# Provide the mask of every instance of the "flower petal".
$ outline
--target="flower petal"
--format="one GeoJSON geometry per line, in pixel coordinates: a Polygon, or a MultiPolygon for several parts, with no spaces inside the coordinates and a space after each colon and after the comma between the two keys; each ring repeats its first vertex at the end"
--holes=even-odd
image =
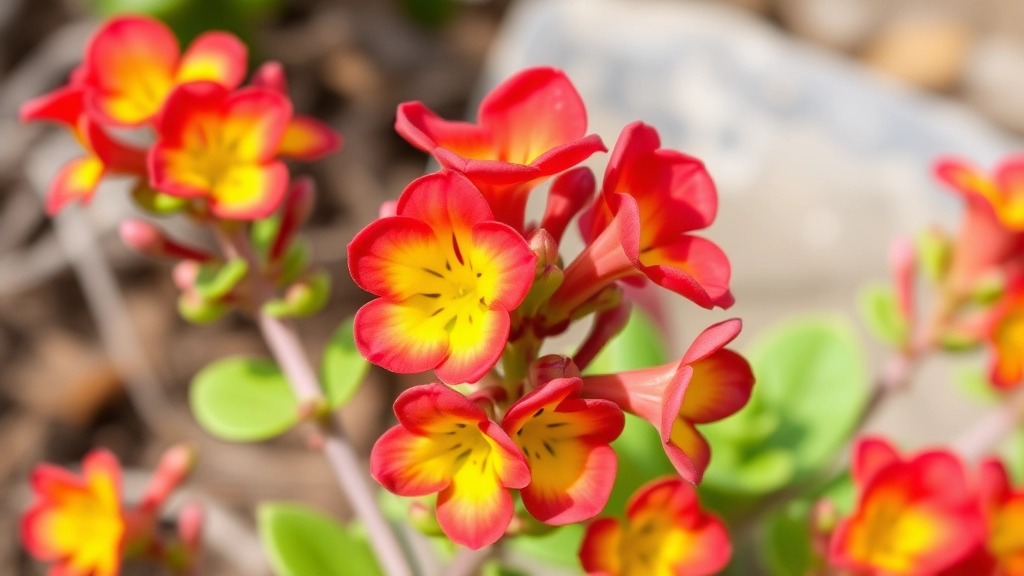
{"type": "Polygon", "coordinates": [[[439,147],[467,159],[498,159],[490,134],[485,130],[473,124],[466,122],[443,120],[419,102],[408,102],[398,105],[395,127],[396,131],[411,144],[425,152],[432,153],[439,147]]]}
{"type": "Polygon", "coordinates": [[[717,245],[703,238],[683,234],[669,244],[658,246],[640,253],[640,262],[643,271],[650,280],[689,299],[699,306],[710,309],[716,305],[729,290],[731,268],[727,256],[717,245]]]}
{"type": "Polygon", "coordinates": [[[431,437],[416,435],[400,425],[389,430],[376,441],[371,453],[371,474],[385,489],[396,494],[409,497],[429,495],[441,491],[450,484],[453,466],[454,454],[444,446],[434,441],[431,437]]]}
{"type": "Polygon", "coordinates": [[[275,61],[269,61],[262,64],[253,75],[251,85],[256,87],[268,89],[278,92],[284,95],[288,95],[288,86],[286,77],[282,63],[275,61]]]}
{"type": "Polygon", "coordinates": [[[452,541],[475,550],[494,543],[505,533],[511,521],[514,510],[512,498],[507,489],[501,486],[496,476],[490,474],[482,473],[479,467],[468,462],[460,468],[449,486],[439,493],[437,503],[437,517],[440,527],[452,541]]]}
{"type": "Polygon", "coordinates": [[[887,441],[878,437],[868,437],[859,440],[854,447],[851,465],[851,473],[857,484],[863,486],[880,470],[893,463],[903,461],[896,449],[887,441]]]}
{"type": "Polygon", "coordinates": [[[22,122],[27,122],[43,120],[55,122],[62,124],[74,131],[77,130],[79,120],[84,113],[84,87],[71,85],[59,88],[49,93],[25,102],[20,109],[20,118],[22,122]]]}
{"type": "Polygon", "coordinates": [[[220,218],[243,220],[254,220],[268,217],[277,210],[287,190],[289,178],[288,170],[282,162],[272,162],[265,165],[239,165],[228,170],[216,184],[212,192],[211,211],[220,218]]]}
{"type": "Polygon", "coordinates": [[[405,189],[399,199],[397,214],[426,222],[434,231],[442,245],[449,243],[454,233],[457,237],[460,245],[470,246],[470,232],[475,225],[485,221],[493,220],[493,215],[480,191],[476,189],[470,181],[460,174],[449,171],[443,171],[418,178],[405,189]]]}
{"type": "Polygon", "coordinates": [[[247,47],[235,35],[224,32],[215,31],[204,33],[197,37],[182,56],[176,77],[177,83],[184,83],[203,80],[215,82],[229,89],[234,89],[240,85],[245,76],[247,63],[247,47]]]}
{"type": "Polygon", "coordinates": [[[686,480],[694,484],[699,484],[710,461],[711,452],[708,442],[693,425],[680,416],[673,421],[670,430],[661,430],[666,453],[679,474],[686,480]]]}
{"type": "Polygon", "coordinates": [[[443,252],[432,229],[423,221],[401,216],[395,216],[372,222],[355,236],[348,246],[348,260],[350,274],[359,287],[373,294],[396,300],[404,300],[416,294],[431,294],[444,292],[447,288],[447,283],[439,273],[444,267],[443,252]]]}
{"type": "Polygon", "coordinates": [[[602,518],[589,523],[580,550],[579,555],[582,566],[588,575],[617,576],[621,574],[621,559],[620,555],[622,536],[622,528],[620,522],[613,518],[602,518]]]}
{"type": "Polygon", "coordinates": [[[477,382],[495,365],[500,358],[508,338],[510,327],[510,320],[508,312],[499,306],[495,309],[464,310],[455,320],[449,331],[449,354],[435,369],[436,375],[441,381],[452,384],[477,382]]]}
{"type": "Polygon", "coordinates": [[[708,357],[717,352],[733,341],[742,330],[742,321],[736,317],[715,324],[705,329],[696,337],[687,350],[681,361],[684,364],[690,364],[708,357]]]}
{"type": "Polygon", "coordinates": [[[261,88],[249,87],[233,92],[225,101],[223,132],[222,138],[231,144],[236,158],[241,161],[266,162],[276,155],[292,115],[292,106],[288,99],[275,91],[261,88]]]}
{"type": "Polygon", "coordinates": [[[49,215],[55,215],[67,204],[77,201],[86,202],[90,201],[105,171],[103,164],[100,160],[94,157],[84,157],[72,160],[63,166],[55,178],[51,182],[47,197],[46,210],[49,215]]]}
{"type": "Polygon", "coordinates": [[[548,67],[537,67],[522,71],[508,79],[488,94],[480,105],[478,120],[480,125],[492,133],[503,161],[520,164],[530,164],[538,157],[552,149],[583,138],[586,132],[587,116],[583,102],[575,88],[562,71],[548,67]]]}
{"type": "Polygon", "coordinates": [[[708,357],[691,364],[693,372],[685,391],[680,413],[685,419],[692,423],[705,423],[716,422],[737,412],[749,401],[754,383],[754,376],[750,365],[740,354],[727,349],[722,349],[708,357]]]}
{"type": "Polygon", "coordinates": [[[529,291],[533,281],[537,259],[521,235],[507,225],[493,221],[476,224],[472,231],[472,247],[469,257],[478,276],[477,293],[484,298],[488,305],[498,304],[509,311],[518,307],[529,291]]]}
{"type": "Polygon", "coordinates": [[[123,126],[137,126],[156,116],[174,84],[174,76],[180,54],[177,41],[170,29],[155,19],[135,16],[124,16],[109,20],[92,39],[86,49],[84,65],[91,88],[86,95],[86,106],[101,122],[123,126]]]}
{"type": "Polygon", "coordinates": [[[434,368],[446,358],[449,346],[449,335],[444,326],[437,322],[432,322],[429,313],[425,313],[423,307],[407,303],[396,304],[377,298],[360,308],[355,317],[354,333],[357,347],[361,354],[371,362],[393,372],[405,374],[423,372],[434,368]]]}
{"type": "Polygon", "coordinates": [[[314,118],[307,116],[296,116],[288,123],[278,150],[278,154],[304,161],[313,161],[324,157],[340,149],[342,145],[342,139],[337,133],[327,125],[314,118]]]}

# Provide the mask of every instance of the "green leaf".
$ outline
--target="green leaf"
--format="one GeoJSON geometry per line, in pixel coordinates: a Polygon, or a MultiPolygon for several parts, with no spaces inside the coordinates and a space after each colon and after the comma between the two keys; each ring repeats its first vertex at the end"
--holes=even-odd
{"type": "Polygon", "coordinates": [[[290,285],[282,298],[276,298],[265,303],[262,311],[272,316],[281,318],[288,317],[308,317],[321,310],[327,303],[330,297],[331,285],[331,277],[326,271],[318,270],[290,285]]]}
{"type": "Polygon", "coordinates": [[[490,560],[482,568],[480,572],[481,576],[530,576],[527,573],[517,569],[502,565],[501,563],[495,560],[490,560]]]}
{"type": "Polygon", "coordinates": [[[203,264],[195,281],[195,291],[204,298],[210,300],[217,300],[229,294],[245,276],[248,270],[248,265],[243,258],[235,258],[223,264],[217,263],[203,264]]]}
{"type": "Polygon", "coordinates": [[[938,229],[933,228],[924,231],[916,237],[916,250],[921,271],[933,282],[939,283],[946,275],[948,271],[952,253],[952,242],[946,233],[938,229]]]}
{"type": "Polygon", "coordinates": [[[328,516],[300,505],[281,503],[269,503],[260,505],[257,515],[260,535],[275,571],[280,576],[384,576],[363,534],[353,527],[346,527],[328,516]]]}
{"type": "Polygon", "coordinates": [[[859,295],[859,305],[862,318],[872,335],[882,342],[892,346],[899,346],[906,342],[909,331],[906,321],[900,312],[894,290],[890,287],[883,284],[870,284],[862,289],[859,295]]]}
{"type": "Polygon", "coordinates": [[[298,422],[298,405],[287,381],[276,365],[268,359],[239,357],[234,357],[217,361],[203,369],[193,380],[190,392],[190,404],[195,418],[206,431],[219,438],[234,441],[257,441],[272,438],[288,430],[298,422]]]}
{"type": "Polygon", "coordinates": [[[585,526],[581,524],[574,524],[561,527],[543,536],[521,536],[506,541],[506,546],[513,555],[524,555],[549,565],[579,569],[580,564],[578,554],[585,532],[585,526]]]}
{"type": "Polygon", "coordinates": [[[760,337],[747,355],[754,369],[756,380],[751,401],[733,417],[700,428],[712,446],[713,455],[702,486],[708,505],[726,516],[740,513],[763,495],[777,490],[818,470],[832,459],[851,433],[867,400],[868,390],[863,355],[850,324],[835,319],[807,317],[776,327],[760,337]]]}
{"type": "Polygon", "coordinates": [[[751,348],[748,358],[753,366],[757,383],[754,392],[762,408],[779,416],[779,426],[765,441],[764,448],[787,449],[793,453],[798,473],[805,474],[814,471],[829,462],[846,441],[857,423],[868,398],[868,380],[865,370],[865,359],[852,327],[840,319],[805,317],[782,325],[761,336],[751,348]]]}
{"type": "Polygon", "coordinates": [[[805,576],[812,566],[813,552],[811,547],[810,518],[811,507],[808,502],[800,500],[790,502],[768,517],[764,524],[765,536],[761,541],[762,555],[765,559],[771,576],[805,576]]]}
{"type": "Polygon", "coordinates": [[[276,238],[280,227],[280,214],[275,214],[266,218],[254,221],[250,229],[250,236],[253,246],[260,258],[261,262],[265,263],[268,259],[269,250],[276,238]]]}
{"type": "Polygon", "coordinates": [[[354,318],[350,317],[338,327],[326,345],[321,364],[321,378],[329,404],[333,409],[342,406],[353,397],[369,370],[369,364],[362,356],[356,347],[354,339],[354,318]]]}

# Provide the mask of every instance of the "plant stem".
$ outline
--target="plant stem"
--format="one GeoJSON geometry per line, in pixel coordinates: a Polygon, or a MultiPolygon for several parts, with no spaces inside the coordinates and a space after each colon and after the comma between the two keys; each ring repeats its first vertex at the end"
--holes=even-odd
{"type": "Polygon", "coordinates": [[[444,573],[445,576],[470,576],[476,572],[482,564],[494,551],[491,545],[477,550],[473,550],[461,547],[444,573]]]}
{"type": "Polygon", "coordinates": [[[975,460],[981,457],[990,450],[1003,438],[1019,425],[1024,413],[1024,387],[1008,397],[1003,405],[995,409],[952,443],[952,449],[969,460],[975,460]]]}
{"type": "MultiPolygon", "coordinates": [[[[323,451],[338,482],[355,512],[362,522],[380,564],[389,576],[413,576],[413,571],[404,551],[378,505],[375,493],[362,471],[359,455],[345,434],[338,415],[335,410],[329,416],[313,420],[323,440],[323,451]]],[[[261,274],[260,263],[242,229],[214,226],[214,232],[226,256],[244,258],[249,264],[253,290],[254,310],[262,334],[273,356],[280,366],[298,400],[299,406],[322,405],[325,401],[319,379],[302,347],[293,323],[263,313],[261,309],[263,303],[274,296],[274,290],[270,281],[261,274]]]]}

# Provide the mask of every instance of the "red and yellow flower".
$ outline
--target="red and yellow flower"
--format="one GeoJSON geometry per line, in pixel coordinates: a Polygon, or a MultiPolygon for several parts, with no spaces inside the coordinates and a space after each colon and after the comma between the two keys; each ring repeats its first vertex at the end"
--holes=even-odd
{"type": "Polygon", "coordinates": [[[530,483],[530,471],[525,459],[508,435],[468,398],[442,384],[430,384],[409,389],[399,396],[393,408],[400,424],[390,429],[376,443],[371,454],[371,473],[387,490],[402,496],[425,496],[437,493],[437,517],[440,527],[451,540],[476,550],[497,541],[508,528],[515,510],[509,489],[523,488],[530,483]]]}
{"type": "Polygon", "coordinates": [[[589,525],[580,550],[580,557],[584,570],[589,574],[604,576],[657,576],[683,574],[690,576],[710,576],[725,568],[729,561],[732,549],[724,523],[718,518],[702,510],[693,486],[675,476],[653,481],[640,488],[633,496],[627,506],[626,523],[612,518],[602,518],[589,525]]]}
{"type": "Polygon", "coordinates": [[[81,71],[74,73],[71,84],[25,103],[20,112],[22,121],[48,121],[60,124],[70,131],[87,154],[68,162],[50,184],[46,202],[47,214],[54,215],[69,203],[76,201],[89,202],[103,177],[109,174],[121,174],[142,177],[146,174],[145,151],[118,142],[109,136],[105,130],[85,113],[84,98],[86,89],[81,80],[81,71]]]}
{"type": "MultiPolygon", "coordinates": [[[[282,156],[293,158],[303,161],[312,161],[317,160],[340,149],[342,145],[342,139],[340,135],[324,123],[310,116],[294,115],[289,121],[285,129],[277,153],[282,156]]],[[[276,62],[268,62],[260,67],[253,76],[252,86],[273,90],[287,97],[288,93],[288,85],[282,66],[276,62]]]]}
{"type": "Polygon", "coordinates": [[[1017,255],[1024,253],[1024,156],[1008,158],[998,166],[991,177],[969,163],[953,159],[948,159],[938,162],[935,169],[937,177],[962,195],[966,202],[966,212],[955,244],[951,262],[950,281],[954,290],[966,294],[987,274],[1002,267],[1017,255]]]}
{"type": "Polygon", "coordinates": [[[150,184],[157,190],[176,197],[206,199],[213,214],[221,218],[250,220],[269,216],[278,206],[287,188],[289,176],[287,168],[276,156],[292,113],[290,100],[274,90],[251,87],[232,92],[220,85],[210,82],[191,82],[177,88],[169,97],[158,122],[158,140],[149,153],[150,184]]]}
{"type": "Polygon", "coordinates": [[[22,518],[21,534],[25,547],[37,559],[54,563],[52,574],[71,576],[116,576],[119,572],[125,528],[125,521],[121,506],[121,470],[114,456],[106,451],[98,450],[89,454],[83,462],[82,476],[78,476],[58,467],[40,464],[33,472],[30,483],[37,500],[22,518]]]}
{"type": "Polygon", "coordinates": [[[1014,281],[1001,300],[990,313],[987,329],[987,338],[991,357],[989,379],[999,389],[1007,390],[1024,383],[1024,278],[1014,281]]]}
{"type": "Polygon", "coordinates": [[[502,427],[526,458],[530,468],[531,482],[521,490],[522,500],[528,512],[537,519],[552,525],[570,524],[591,518],[602,510],[611,492],[617,469],[617,457],[609,444],[621,434],[625,423],[622,412],[613,402],[581,399],[582,381],[578,378],[556,378],[533,390],[511,406],[502,420],[502,427]]]}
{"type": "Polygon", "coordinates": [[[577,91],[562,71],[547,67],[538,67],[525,70],[506,80],[485,97],[479,108],[477,124],[443,120],[418,101],[399,105],[395,129],[411,144],[432,155],[444,167],[465,174],[484,194],[496,218],[519,231],[523,230],[527,199],[531,190],[544,179],[571,168],[597,152],[606,150],[598,135],[586,135],[587,119],[585,107],[577,91]]]}
{"type": "Polygon", "coordinates": [[[118,126],[139,126],[153,120],[161,111],[167,99],[177,86],[196,81],[211,81],[231,90],[239,86],[244,78],[247,64],[247,50],[245,45],[233,35],[222,32],[210,32],[200,35],[182,55],[176,38],[171,30],[157,20],[138,16],[124,16],[111,19],[96,33],[87,46],[84,61],[85,105],[91,115],[101,122],[118,126]]]}
{"type": "Polygon", "coordinates": [[[626,127],[620,135],[606,169],[601,195],[580,221],[587,247],[566,269],[564,282],[551,299],[549,306],[556,320],[570,315],[610,283],[620,279],[650,280],[687,298],[705,308],[730,306],[734,302],[729,289],[730,265],[724,252],[712,242],[690,233],[711,225],[717,212],[717,194],[713,181],[700,161],[676,151],[660,148],[660,139],[655,129],[638,121],[626,127]]]}
{"type": "Polygon", "coordinates": [[[992,459],[982,463],[981,480],[983,506],[985,510],[988,529],[987,550],[999,568],[998,576],[1024,576],[1024,490],[1013,490],[1006,469],[1000,461],[992,459]]]}
{"type": "Polygon", "coordinates": [[[969,486],[963,465],[955,455],[942,451],[926,451],[909,458],[902,458],[891,445],[881,439],[869,438],[860,441],[854,449],[852,472],[859,489],[859,498],[854,515],[838,524],[831,543],[830,558],[834,566],[863,573],[883,576],[936,574],[968,559],[983,540],[984,528],[977,500],[969,486]]]}
{"type": "Polygon", "coordinates": [[[748,362],[739,354],[725,347],[739,334],[742,324],[737,318],[710,326],[695,339],[680,362],[657,367],[608,375],[583,377],[583,397],[611,400],[625,411],[646,419],[659,430],[666,453],[680,475],[689,482],[699,484],[710,461],[710,446],[695,426],[721,420],[740,410],[749,400],[754,382],[754,375],[748,362]]]}
{"type": "Polygon", "coordinates": [[[358,286],[379,297],[361,308],[355,318],[355,341],[361,353],[372,362],[397,373],[413,373],[434,369],[439,379],[448,383],[476,382],[496,364],[504,349],[510,328],[510,313],[526,296],[533,281],[536,259],[523,238],[509,226],[496,222],[482,194],[463,176],[448,170],[416,179],[400,197],[396,215],[375,221],[355,236],[348,248],[350,273],[358,286]]]}

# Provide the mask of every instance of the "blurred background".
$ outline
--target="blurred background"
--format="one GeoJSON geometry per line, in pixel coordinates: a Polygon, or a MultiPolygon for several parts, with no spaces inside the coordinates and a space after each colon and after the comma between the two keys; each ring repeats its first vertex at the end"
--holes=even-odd
{"type": "MultiPolygon", "coordinates": [[[[428,166],[426,157],[393,133],[395,106],[416,99],[448,118],[472,117],[476,100],[492,86],[525,65],[550,64],[566,69],[587,103],[591,126],[611,146],[624,124],[639,118],[658,127],[665,144],[705,159],[721,190],[720,218],[706,234],[725,248],[733,263],[736,306],[726,314],[745,319],[743,343],[782,318],[809,311],[854,317],[858,286],[885,277],[888,243],[931,222],[954,224],[960,206],[930,179],[935,156],[956,153],[987,166],[1019,146],[1024,125],[1024,4],[1018,0],[219,0],[0,0],[0,574],[42,574],[19,550],[16,519],[27,502],[26,474],[38,461],[73,463],[95,445],[112,449],[129,468],[143,471],[169,444],[185,440],[202,454],[189,489],[211,507],[207,574],[268,574],[250,519],[257,500],[300,499],[344,516],[348,512],[320,455],[307,450],[298,432],[266,444],[221,444],[198,429],[187,409],[188,382],[203,365],[227,355],[266,352],[249,321],[234,317],[200,328],[178,318],[169,267],[138,258],[120,244],[116,224],[134,212],[122,182],[107,183],[88,209],[73,208],[50,221],[41,210],[46,184],[76,148],[60,129],[17,122],[19,104],[63,84],[100,17],[120,11],[146,12],[164,18],[185,41],[209,28],[227,28],[249,41],[253,61],[278,60],[286,66],[296,110],[329,121],[347,140],[343,152],[298,170],[314,176],[321,194],[308,234],[316,260],[335,277],[333,301],[323,313],[300,324],[307,350],[316,359],[333,329],[367,299],[347,276],[344,259],[347,240],[428,166]]],[[[870,425],[910,447],[949,440],[984,411],[957,390],[957,368],[935,361],[922,372],[913,391],[889,404],[870,425]]],[[[353,438],[365,453],[389,422],[391,398],[419,378],[401,378],[376,369],[344,415],[353,438]]],[[[665,300],[670,352],[679,354],[701,328],[724,317],[676,298],[665,300]]],[[[177,237],[208,243],[183,221],[170,223],[177,237]]],[[[876,367],[884,355],[861,337],[876,367]]],[[[128,490],[136,489],[146,475],[129,474],[128,490]]],[[[607,156],[589,162],[600,174],[607,156]]]]}

